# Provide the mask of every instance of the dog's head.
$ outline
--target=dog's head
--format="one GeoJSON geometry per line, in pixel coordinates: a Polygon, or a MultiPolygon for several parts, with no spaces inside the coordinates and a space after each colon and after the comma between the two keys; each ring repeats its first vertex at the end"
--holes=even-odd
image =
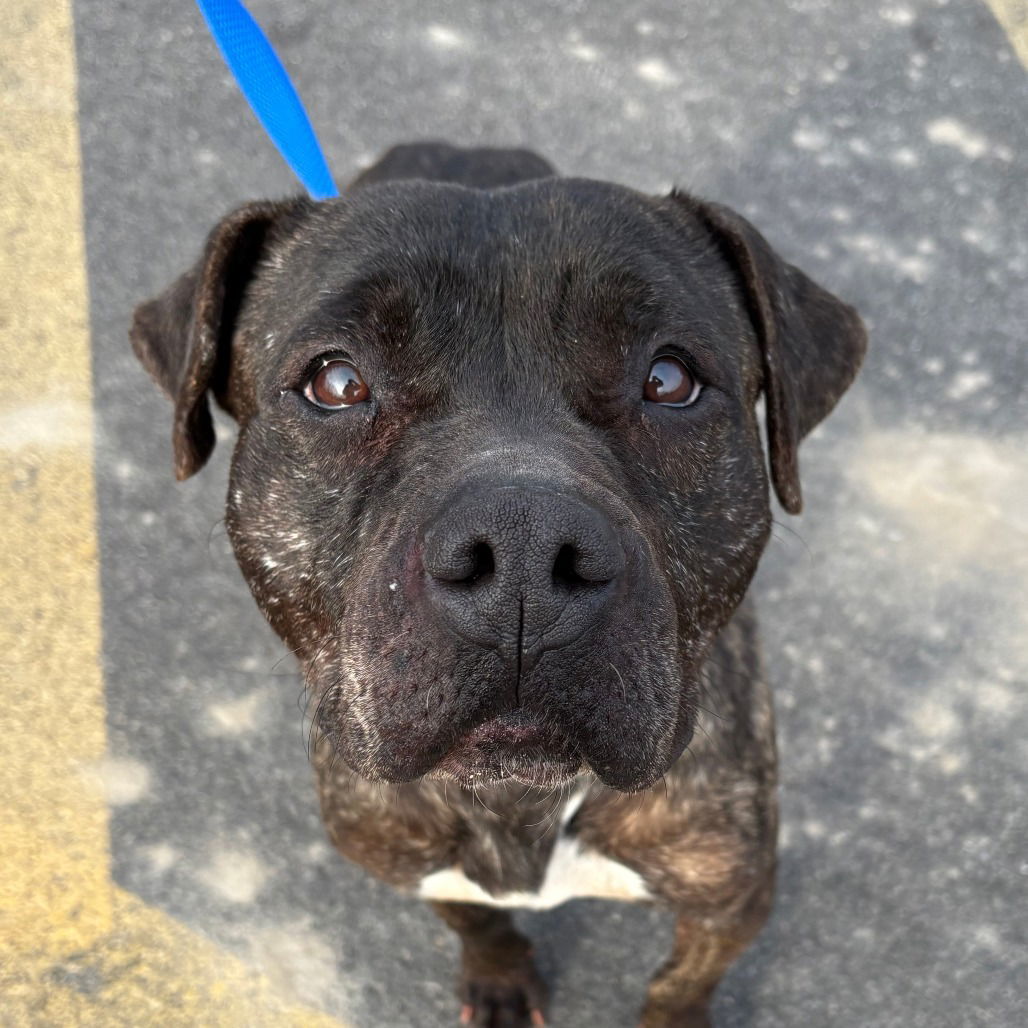
{"type": "Polygon", "coordinates": [[[137,354],[174,402],[174,461],[180,479],[200,469],[214,444],[208,392],[239,422],[226,519],[238,561],[263,612],[300,659],[316,696],[318,725],[350,766],[367,777],[401,782],[428,774],[451,775],[464,782],[511,777],[530,783],[556,782],[586,766],[611,788],[642,789],[666,771],[692,736],[699,671],[713,639],[741,600],[770,532],[768,484],[755,404],[765,395],[772,484],[787,511],[800,510],[797,448],[801,437],[828,413],[856,374],[866,343],[857,314],[778,257],[752,226],[730,210],[679,194],[657,199],[598,182],[553,178],[486,192],[424,181],[375,184],[318,206],[304,200],[247,205],[216,226],[196,267],[137,311],[132,336],[137,354]]]}

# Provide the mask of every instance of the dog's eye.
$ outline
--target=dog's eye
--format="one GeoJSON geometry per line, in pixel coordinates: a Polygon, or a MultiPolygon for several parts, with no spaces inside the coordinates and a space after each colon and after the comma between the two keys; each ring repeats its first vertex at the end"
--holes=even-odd
{"type": "Polygon", "coordinates": [[[354,405],[367,401],[370,396],[370,390],[353,364],[339,358],[328,358],[311,376],[304,387],[303,394],[310,402],[324,409],[336,409],[354,405]]]}
{"type": "Polygon", "coordinates": [[[676,357],[669,355],[662,355],[655,359],[651,365],[644,388],[644,398],[649,402],[672,406],[683,407],[691,405],[699,396],[702,387],[682,362],[676,357]]]}

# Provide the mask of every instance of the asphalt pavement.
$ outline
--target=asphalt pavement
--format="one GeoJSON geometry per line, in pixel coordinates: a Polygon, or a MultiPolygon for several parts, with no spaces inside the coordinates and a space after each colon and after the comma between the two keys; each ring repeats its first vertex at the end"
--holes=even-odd
{"type": "MultiPolygon", "coordinates": [[[[1026,1022],[1028,845],[1025,811],[1028,661],[1028,79],[1015,47],[1025,28],[1007,34],[987,4],[971,0],[888,2],[562,2],[253,0],[250,6],[289,66],[340,183],[393,143],[421,138],[532,147],[563,170],[656,192],[677,185],[741,209],[789,259],[863,312],[873,347],[856,387],[802,448],[804,516],[777,515],[775,534],[754,586],[780,723],[783,829],[779,894],[771,923],[724,981],[714,1011],[723,1028],[983,1025],[1005,1028],[1026,1022]]],[[[212,463],[183,485],[172,480],[169,407],[134,360],[126,339],[131,310],[193,261],[209,227],[236,203],[298,190],[234,87],[193,3],[74,0],[93,388],[111,863],[116,884],[261,972],[278,992],[358,1028],[441,1028],[455,1023],[456,942],[425,906],[392,892],[334,854],[323,837],[306,756],[296,668],[257,612],[231,556],[221,521],[233,427],[223,421],[212,463]]],[[[523,917],[552,987],[555,1028],[622,1028],[632,1024],[648,977],[670,949],[671,917],[643,908],[587,900],[523,917]]]]}

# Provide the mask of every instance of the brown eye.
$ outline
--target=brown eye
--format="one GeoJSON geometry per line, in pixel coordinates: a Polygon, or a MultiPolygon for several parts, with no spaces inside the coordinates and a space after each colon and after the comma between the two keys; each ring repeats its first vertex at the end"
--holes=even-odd
{"type": "Polygon", "coordinates": [[[336,409],[354,405],[367,401],[370,396],[370,390],[358,371],[352,364],[341,359],[328,359],[311,377],[304,388],[304,396],[311,402],[324,409],[336,409]]]}
{"type": "Polygon", "coordinates": [[[688,406],[695,402],[701,391],[700,385],[681,361],[671,355],[663,355],[653,361],[644,387],[644,398],[649,402],[681,407],[688,406]]]}

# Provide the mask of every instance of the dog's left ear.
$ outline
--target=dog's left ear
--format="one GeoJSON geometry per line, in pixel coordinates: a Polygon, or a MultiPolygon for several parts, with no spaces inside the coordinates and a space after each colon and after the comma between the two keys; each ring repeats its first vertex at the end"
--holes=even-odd
{"type": "Polygon", "coordinates": [[[857,311],[820,287],[798,269],[782,260],[752,224],[729,208],[675,193],[674,197],[688,207],[715,237],[740,279],[761,349],[771,474],[777,497],[788,513],[798,514],[802,507],[798,460],[798,444],[832,409],[853,380],[863,360],[867,344],[866,331],[857,311]]]}
{"type": "Polygon", "coordinates": [[[175,475],[181,481],[202,468],[213,448],[215,436],[207,395],[210,389],[222,407],[236,416],[230,389],[230,371],[233,338],[244,295],[277,223],[309,204],[304,200],[250,203],[225,216],[210,233],[200,260],[159,296],[136,307],[130,335],[133,349],[145,368],[174,403],[173,444],[175,475]]]}

